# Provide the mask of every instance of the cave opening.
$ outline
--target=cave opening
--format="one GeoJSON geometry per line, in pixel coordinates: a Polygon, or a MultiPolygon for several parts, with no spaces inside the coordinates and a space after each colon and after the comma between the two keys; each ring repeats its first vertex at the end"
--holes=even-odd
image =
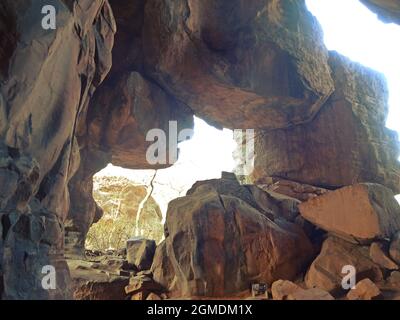
{"type": "Polygon", "coordinates": [[[93,177],[93,196],[98,205],[103,209],[103,216],[99,221],[93,224],[89,230],[85,245],[86,249],[95,251],[116,250],[125,248],[128,239],[143,238],[161,242],[164,237],[164,224],[169,202],[176,198],[184,196],[194,183],[201,180],[218,179],[223,171],[232,172],[238,164],[234,155],[237,148],[233,131],[228,129],[221,130],[211,126],[201,119],[194,117],[194,134],[191,139],[179,143],[179,156],[177,162],[168,168],[140,170],[124,168],[110,164],[93,177]]]}

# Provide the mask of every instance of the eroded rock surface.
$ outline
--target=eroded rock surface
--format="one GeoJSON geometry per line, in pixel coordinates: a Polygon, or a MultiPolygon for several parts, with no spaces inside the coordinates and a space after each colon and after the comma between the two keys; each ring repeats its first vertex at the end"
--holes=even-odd
{"type": "MultiPolygon", "coordinates": [[[[166,229],[165,252],[170,262],[166,265],[163,259],[157,258],[152,267],[154,274],[162,277],[164,273],[158,270],[171,265],[177,283],[169,282],[167,288],[176,290],[175,294],[182,296],[224,297],[250,288],[252,282],[265,282],[270,284],[279,279],[293,279],[300,273],[313,254],[311,243],[300,228],[292,224],[281,225],[274,222],[242,200],[215,186],[226,186],[223,180],[214,180],[195,185],[187,196],[172,201],[169,205],[166,223],[166,229]],[[177,286],[172,288],[172,284],[177,286]]],[[[165,279],[161,278],[161,282],[166,283],[165,279]]]]}

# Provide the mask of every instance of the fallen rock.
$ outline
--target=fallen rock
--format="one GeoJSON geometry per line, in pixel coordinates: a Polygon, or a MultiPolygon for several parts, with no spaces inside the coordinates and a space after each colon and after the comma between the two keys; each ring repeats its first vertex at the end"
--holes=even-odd
{"type": "Polygon", "coordinates": [[[350,300],[372,300],[379,297],[381,295],[381,291],[379,289],[370,279],[367,278],[357,283],[354,289],[351,289],[347,295],[347,299],[350,300]]]}
{"type": "Polygon", "coordinates": [[[301,215],[312,223],[325,230],[351,241],[371,241],[378,238],[392,238],[396,231],[400,230],[400,204],[395,200],[394,195],[390,189],[378,184],[363,183],[343,188],[326,194],[310,200],[299,205],[301,215]]]}
{"type": "Polygon", "coordinates": [[[386,247],[383,243],[377,242],[375,242],[371,244],[370,249],[370,254],[371,260],[377,264],[381,267],[385,269],[392,270],[396,270],[400,267],[388,257],[387,253],[388,251],[386,247]]]}
{"type": "Polygon", "coordinates": [[[363,247],[348,242],[339,238],[333,237],[329,237],[323,244],[321,252],[311,265],[305,277],[305,282],[308,288],[320,288],[334,294],[342,290],[342,281],[346,274],[342,273],[343,267],[348,266],[353,266],[356,271],[356,279],[361,280],[365,278],[369,278],[374,281],[381,281],[383,278],[381,268],[370,259],[368,247],[363,247]]]}
{"type": "Polygon", "coordinates": [[[335,189],[352,184],[370,182],[381,184],[391,189],[396,194],[400,193],[400,164],[398,160],[399,150],[398,136],[396,132],[385,127],[388,110],[388,91],[386,81],[383,76],[379,73],[352,61],[334,51],[330,52],[329,63],[335,83],[335,91],[312,121],[282,129],[256,131],[254,147],[255,152],[253,177],[253,181],[257,184],[265,177],[276,177],[331,189],[335,189]]]}
{"type": "MultiPolygon", "coordinates": [[[[239,198],[218,193],[213,185],[217,182],[213,181],[210,185],[203,183],[188,196],[176,199],[169,203],[166,221],[166,230],[165,249],[161,249],[168,255],[176,282],[175,294],[179,296],[225,297],[235,293],[250,289],[252,283],[266,283],[270,285],[277,279],[294,279],[304,268],[313,256],[312,245],[301,229],[297,226],[288,222],[283,226],[274,223],[254,208],[239,198]]],[[[165,272],[157,270],[160,265],[153,265],[153,274],[161,275],[165,272]]],[[[171,282],[166,287],[171,291],[171,282]]],[[[164,278],[160,282],[167,283],[164,278]]]]}
{"type": "Polygon", "coordinates": [[[390,257],[398,264],[400,264],[400,231],[396,233],[391,242],[389,250],[390,257]]]}
{"type": "Polygon", "coordinates": [[[156,244],[154,240],[142,239],[133,239],[127,241],[127,259],[128,263],[132,264],[139,270],[147,270],[151,268],[152,263],[156,248],[156,244]]]}
{"type": "Polygon", "coordinates": [[[298,200],[282,194],[277,193],[273,191],[265,190],[255,185],[247,185],[246,188],[249,189],[258,205],[260,207],[266,212],[270,212],[274,218],[279,217],[286,219],[288,221],[294,222],[296,218],[299,214],[298,204],[302,203],[298,200]]]}
{"type": "Polygon", "coordinates": [[[164,289],[151,278],[142,274],[141,276],[135,276],[130,278],[129,283],[125,288],[125,292],[132,297],[132,300],[145,300],[150,293],[162,293],[164,289]]]}
{"type": "Polygon", "coordinates": [[[272,298],[275,300],[287,300],[288,296],[297,291],[302,290],[298,285],[290,281],[286,280],[278,280],[273,283],[271,289],[272,294],[272,298]]]}

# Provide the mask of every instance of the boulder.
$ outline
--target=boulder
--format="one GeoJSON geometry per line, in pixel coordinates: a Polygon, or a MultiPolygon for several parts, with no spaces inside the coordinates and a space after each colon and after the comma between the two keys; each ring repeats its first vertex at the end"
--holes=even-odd
{"type": "MultiPolygon", "coordinates": [[[[209,185],[202,183],[200,187],[192,190],[189,196],[176,199],[169,203],[166,221],[166,229],[165,250],[176,281],[174,290],[177,296],[187,296],[225,297],[235,293],[250,289],[252,283],[266,283],[270,285],[277,279],[292,279],[302,272],[312,257],[313,253],[311,243],[300,228],[289,222],[283,227],[271,221],[264,215],[242,200],[231,195],[220,194],[214,186],[216,182],[212,181],[209,185]]],[[[162,275],[164,271],[158,270],[163,264],[153,264],[153,269],[154,274],[162,275]]],[[[171,282],[166,288],[171,289],[171,282]]],[[[161,282],[168,282],[161,278],[161,282]]]]}
{"type": "Polygon", "coordinates": [[[267,177],[272,177],[296,181],[303,184],[308,184],[333,189],[357,183],[370,182],[381,184],[389,188],[396,194],[400,193],[400,165],[398,161],[399,147],[397,133],[386,128],[386,119],[388,112],[388,91],[385,79],[381,74],[348,59],[335,52],[330,52],[329,63],[335,83],[335,92],[312,121],[288,128],[273,130],[256,130],[254,148],[255,152],[253,178],[257,184],[267,177]]]}
{"type": "Polygon", "coordinates": [[[398,264],[400,264],[400,231],[396,233],[392,240],[390,244],[389,253],[391,258],[398,264]]]}
{"type": "Polygon", "coordinates": [[[381,281],[383,277],[380,267],[369,258],[369,252],[368,247],[363,247],[348,242],[339,238],[333,237],[329,237],[323,244],[321,252],[311,265],[305,277],[305,282],[308,288],[319,288],[327,291],[333,294],[339,293],[342,289],[342,280],[348,274],[342,273],[344,266],[353,266],[356,271],[356,280],[361,280],[365,278],[369,278],[373,281],[381,281]]]}
{"type": "Polygon", "coordinates": [[[377,239],[392,238],[397,231],[400,230],[400,205],[395,199],[391,190],[383,186],[376,184],[364,183],[342,188],[310,200],[299,205],[300,212],[303,217],[312,223],[325,230],[352,241],[352,240],[368,242],[377,239]]]}
{"type": "Polygon", "coordinates": [[[350,300],[372,300],[378,298],[381,294],[380,289],[369,279],[367,278],[357,283],[354,289],[350,290],[348,294],[347,295],[347,299],[350,300]]]}
{"type": "Polygon", "coordinates": [[[127,262],[135,266],[139,271],[143,270],[147,270],[151,267],[156,248],[156,244],[154,240],[142,239],[132,239],[127,241],[127,262]]]}
{"type": "Polygon", "coordinates": [[[377,242],[375,242],[371,244],[370,249],[370,259],[381,267],[385,269],[392,270],[397,270],[399,267],[395,262],[388,257],[388,246],[383,243],[377,242]]]}
{"type": "Polygon", "coordinates": [[[282,194],[277,193],[273,191],[266,191],[259,187],[255,185],[249,185],[245,187],[248,188],[252,194],[259,207],[260,207],[266,212],[271,213],[274,218],[283,218],[289,221],[294,222],[299,213],[298,205],[301,203],[299,200],[292,198],[282,194]]]}
{"type": "Polygon", "coordinates": [[[286,280],[278,280],[273,283],[271,287],[272,297],[275,300],[287,300],[288,296],[295,292],[303,289],[301,288],[296,284],[290,281],[286,280]]]}

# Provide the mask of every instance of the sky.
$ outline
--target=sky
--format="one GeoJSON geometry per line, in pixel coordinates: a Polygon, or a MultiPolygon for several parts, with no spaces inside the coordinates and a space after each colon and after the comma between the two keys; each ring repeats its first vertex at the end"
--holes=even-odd
{"type": "MultiPolygon", "coordinates": [[[[319,21],[324,31],[324,42],[329,50],[335,50],[351,59],[380,72],[386,76],[389,89],[389,103],[390,111],[387,122],[387,127],[400,132],[400,26],[393,24],[384,24],[376,16],[357,0],[305,0],[309,9],[319,21]]],[[[189,141],[180,144],[180,157],[178,161],[173,167],[158,171],[153,196],[160,206],[165,217],[168,201],[183,195],[196,181],[220,177],[221,171],[231,171],[235,165],[231,156],[235,146],[232,136],[232,131],[226,130],[220,131],[206,124],[203,120],[195,118],[194,137],[189,141]]],[[[127,170],[110,165],[97,175],[107,175],[124,176],[140,184],[149,182],[154,172],[150,170],[127,170]]]]}

